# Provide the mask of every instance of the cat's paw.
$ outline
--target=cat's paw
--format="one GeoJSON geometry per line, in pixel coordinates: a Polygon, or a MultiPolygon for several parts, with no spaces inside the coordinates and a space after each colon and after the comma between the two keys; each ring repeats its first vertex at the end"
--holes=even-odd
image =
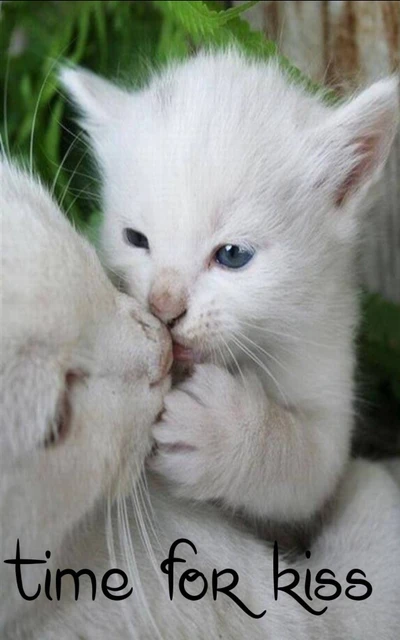
{"type": "Polygon", "coordinates": [[[168,394],[165,403],[165,410],[160,421],[152,429],[157,448],[149,463],[151,469],[169,480],[173,485],[178,495],[205,500],[225,497],[239,479],[244,467],[243,458],[246,454],[245,440],[251,437],[253,425],[263,407],[264,392],[258,380],[251,377],[245,383],[225,370],[210,364],[197,365],[192,376],[168,394]]]}

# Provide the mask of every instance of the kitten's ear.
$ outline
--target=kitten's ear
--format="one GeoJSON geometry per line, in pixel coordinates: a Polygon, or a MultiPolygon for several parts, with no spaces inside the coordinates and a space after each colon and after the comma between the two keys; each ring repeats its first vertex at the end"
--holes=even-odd
{"type": "Polygon", "coordinates": [[[61,67],[59,74],[59,78],[62,85],[77,106],[84,117],[83,124],[86,128],[97,127],[106,124],[113,119],[117,119],[123,116],[129,97],[129,93],[90,71],[79,67],[61,67]]]}
{"type": "Polygon", "coordinates": [[[394,77],[377,82],[353,99],[337,109],[319,131],[320,149],[319,156],[320,166],[325,174],[322,183],[327,185],[336,205],[340,207],[349,201],[375,178],[387,160],[398,124],[399,114],[398,81],[394,77]]]}

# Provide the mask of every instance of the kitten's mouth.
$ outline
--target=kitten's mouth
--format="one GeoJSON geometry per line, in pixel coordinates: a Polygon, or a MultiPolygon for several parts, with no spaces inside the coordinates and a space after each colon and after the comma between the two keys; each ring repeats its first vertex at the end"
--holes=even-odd
{"type": "Polygon", "coordinates": [[[193,350],[178,343],[173,342],[173,357],[175,361],[182,362],[194,362],[194,355],[193,350]]]}
{"type": "Polygon", "coordinates": [[[198,363],[202,362],[204,358],[200,351],[187,347],[182,344],[177,342],[173,342],[173,357],[175,362],[190,363],[188,364],[198,363]]]}

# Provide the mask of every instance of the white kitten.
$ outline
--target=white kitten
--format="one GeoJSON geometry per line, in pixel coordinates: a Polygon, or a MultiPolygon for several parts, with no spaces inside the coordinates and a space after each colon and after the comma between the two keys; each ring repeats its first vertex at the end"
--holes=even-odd
{"type": "Polygon", "coordinates": [[[232,508],[242,507],[252,514],[284,520],[309,518],[330,497],[348,459],[353,407],[353,337],[358,315],[354,265],[360,218],[360,206],[368,187],[387,158],[397,124],[397,82],[393,79],[382,80],[342,106],[332,107],[288,80],[276,64],[250,61],[234,52],[200,55],[153,78],[148,86],[139,92],[125,91],[84,70],[63,70],[62,81],[83,113],[83,125],[88,133],[104,176],[103,192],[105,213],[101,246],[107,265],[122,277],[128,291],[148,303],[155,314],[171,327],[176,358],[206,361],[196,367],[193,376],[169,395],[163,420],[153,431],[160,449],[152,467],[172,481],[179,496],[222,500],[232,508]],[[219,366],[206,363],[215,359],[219,366]]]}
{"type": "MultiPolygon", "coordinates": [[[[363,640],[397,640],[400,621],[398,602],[400,591],[400,489],[381,466],[355,461],[349,468],[339,490],[330,520],[315,541],[310,560],[280,561],[279,570],[292,566],[301,573],[301,582],[296,590],[307,604],[304,592],[306,569],[311,569],[313,594],[316,572],[325,567],[334,571],[344,590],[341,596],[332,602],[311,601],[314,609],[329,608],[322,616],[312,616],[292,597],[282,592],[274,599],[271,549],[248,534],[231,526],[218,509],[178,502],[155,485],[151,489],[160,546],[153,542],[156,565],[152,566],[139,513],[131,510],[119,493],[130,486],[134,496],[136,475],[149,448],[149,426],[161,407],[168,380],[164,378],[168,365],[169,341],[158,322],[139,309],[136,302],[115,291],[105,277],[90,246],[76,234],[41,187],[30,178],[0,162],[0,201],[2,240],[1,318],[0,535],[0,635],[3,640],[133,640],[177,640],[218,638],[264,640],[316,640],[320,638],[363,640]],[[233,593],[254,613],[268,612],[260,619],[252,619],[222,590],[214,601],[211,592],[211,572],[231,567],[241,578],[233,593]],[[115,603],[101,594],[100,586],[104,573],[115,566],[126,571],[135,590],[128,599],[115,603]],[[52,554],[45,564],[22,567],[23,586],[30,596],[41,586],[38,599],[27,603],[17,591],[15,567],[2,561],[15,557],[16,539],[20,537],[21,557],[43,559],[47,548],[52,554]],[[192,567],[203,573],[210,586],[204,599],[190,601],[180,596],[179,585],[183,572],[192,567]],[[55,599],[54,582],[57,568],[92,569],[97,579],[97,594],[94,602],[87,574],[79,578],[80,594],[76,602],[72,578],[63,579],[60,602],[55,599]],[[184,536],[197,547],[197,556],[189,545],[180,544],[175,555],[186,562],[174,563],[174,602],[169,601],[166,576],[159,570],[171,544],[184,536]],[[356,602],[345,595],[347,573],[358,566],[374,587],[370,598],[356,602]],[[104,511],[104,497],[118,493],[117,522],[122,528],[113,546],[104,511]],[[51,601],[44,594],[49,569],[51,601]]],[[[203,584],[200,576],[194,583],[185,582],[188,592],[199,593],[203,584]]],[[[231,583],[229,573],[218,586],[231,583]]],[[[362,596],[366,588],[361,586],[354,593],[362,596]]]]}

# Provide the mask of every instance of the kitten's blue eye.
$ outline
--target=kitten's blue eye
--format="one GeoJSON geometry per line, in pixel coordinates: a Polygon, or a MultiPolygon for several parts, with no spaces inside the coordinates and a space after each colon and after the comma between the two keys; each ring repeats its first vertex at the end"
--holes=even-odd
{"type": "Polygon", "coordinates": [[[229,244],[222,247],[216,252],[215,257],[216,262],[228,268],[234,269],[238,269],[244,266],[251,260],[255,253],[253,249],[246,248],[239,245],[231,245],[229,244]]]}
{"type": "Polygon", "coordinates": [[[138,248],[149,249],[149,245],[147,237],[143,234],[130,228],[126,228],[124,231],[124,236],[128,244],[129,244],[138,248]]]}

